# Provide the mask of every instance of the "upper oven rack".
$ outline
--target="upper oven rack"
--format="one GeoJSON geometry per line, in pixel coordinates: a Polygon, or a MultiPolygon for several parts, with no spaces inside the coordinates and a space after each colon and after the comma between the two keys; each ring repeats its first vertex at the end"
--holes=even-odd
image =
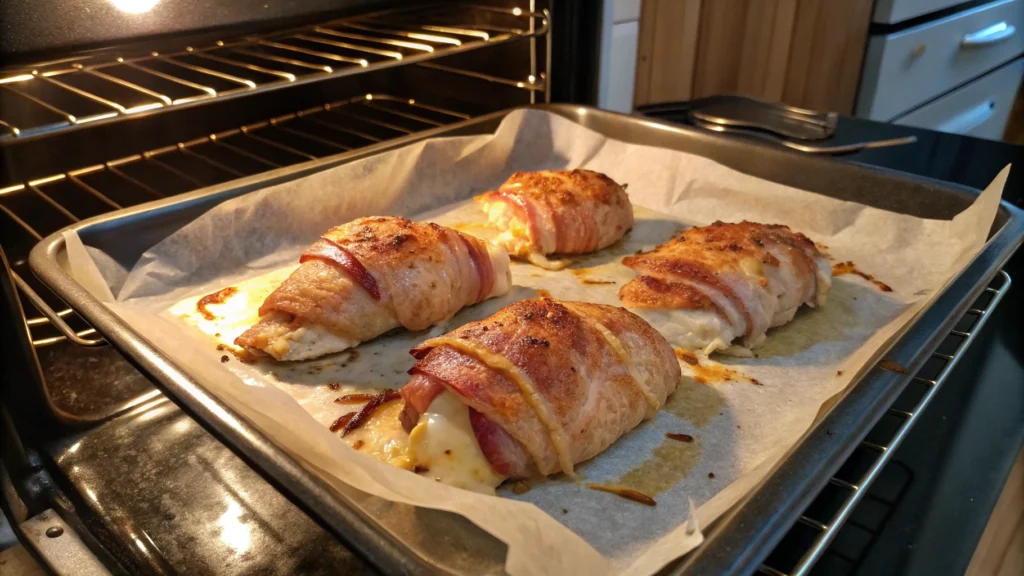
{"type": "MultiPolygon", "coordinates": [[[[14,70],[0,71],[0,145],[159,112],[407,64],[421,63],[447,56],[523,39],[531,41],[530,73],[524,78],[507,79],[455,69],[457,73],[471,74],[484,80],[507,83],[531,91],[531,102],[537,102],[537,94],[550,101],[545,67],[538,69],[536,40],[545,38],[545,52],[550,60],[550,13],[471,4],[441,5],[429,4],[365,14],[265,34],[211,41],[170,52],[110,49],[94,55],[60,60],[14,70]]],[[[429,65],[448,70],[447,66],[429,65]]]]}
{"type": "MultiPolygon", "coordinates": [[[[309,161],[470,119],[472,114],[423,100],[380,93],[371,93],[320,105],[231,129],[73,170],[0,188],[0,226],[4,220],[34,243],[61,226],[77,222],[96,213],[119,209],[267,170],[309,161]],[[50,212],[63,223],[39,229],[25,219],[32,205],[50,212]],[[203,179],[197,169],[188,170],[184,161],[215,174],[215,180],[203,179]],[[181,185],[174,189],[158,187],[154,175],[181,185]],[[33,204],[7,204],[18,195],[27,195],[33,204]],[[80,205],[82,196],[88,198],[93,206],[88,210],[80,205]]],[[[13,265],[12,274],[18,288],[41,314],[26,318],[34,347],[39,348],[67,341],[82,346],[102,346],[107,343],[70,309],[47,301],[29,282],[18,273],[27,254],[9,252],[13,265]]],[[[511,82],[494,76],[493,81],[511,82]]]]}

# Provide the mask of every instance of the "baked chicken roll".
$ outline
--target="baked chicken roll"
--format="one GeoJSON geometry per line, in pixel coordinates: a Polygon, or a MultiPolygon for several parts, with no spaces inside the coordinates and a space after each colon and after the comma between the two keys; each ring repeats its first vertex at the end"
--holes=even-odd
{"type": "Polygon", "coordinates": [[[691,228],[651,251],[625,258],[622,263],[641,274],[620,289],[619,296],[625,307],[666,328],[662,332],[674,345],[707,353],[727,348],[738,338],[739,346],[731,351],[742,354],[763,343],[768,329],[790,322],[800,305],[823,306],[832,282],[831,266],[812,241],[784,225],[768,225],[743,221],[739,223],[716,222],[710,226],[691,228]]]}
{"type": "Polygon", "coordinates": [[[406,403],[401,424],[410,432],[410,453],[417,470],[451,485],[488,492],[505,479],[549,475],[560,471],[573,476],[574,465],[597,455],[644,420],[652,418],[676,387],[682,373],[673,351],[663,337],[641,318],[621,308],[588,303],[564,302],[546,298],[520,301],[505,307],[486,319],[468,324],[442,337],[427,340],[410,352],[419,360],[410,371],[412,378],[400,392],[406,403]]]}
{"type": "Polygon", "coordinates": [[[559,264],[547,260],[544,256],[552,254],[581,254],[593,252],[611,245],[633,227],[633,209],[624,188],[604,174],[587,170],[565,170],[515,173],[497,190],[484,193],[476,198],[488,216],[491,225],[502,231],[495,241],[504,247],[510,255],[527,259],[540,266],[558,268],[559,264]]]}
{"type": "Polygon", "coordinates": [[[449,319],[464,307],[507,292],[510,287],[509,259],[503,249],[452,229],[431,223],[419,223],[398,217],[367,217],[333,228],[326,233],[301,256],[300,265],[264,302],[259,310],[260,320],[235,340],[235,344],[254,352],[268,354],[278,360],[302,360],[344,350],[398,327],[419,331],[449,319]]]}

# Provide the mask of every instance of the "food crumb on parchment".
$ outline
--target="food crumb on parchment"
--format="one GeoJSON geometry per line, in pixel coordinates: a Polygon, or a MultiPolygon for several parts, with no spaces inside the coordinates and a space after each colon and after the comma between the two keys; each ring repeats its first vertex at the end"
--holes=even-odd
{"type": "Polygon", "coordinates": [[[230,359],[228,355],[222,355],[220,359],[220,362],[223,363],[227,363],[230,359]]]}
{"type": "Polygon", "coordinates": [[[517,495],[521,495],[527,493],[532,487],[528,480],[520,480],[515,482],[512,486],[512,492],[517,495]]]}
{"type": "Polygon", "coordinates": [[[843,371],[842,370],[838,370],[836,373],[836,377],[839,377],[843,375],[843,371]]]}
{"type": "Polygon", "coordinates": [[[709,472],[708,474],[708,478],[710,479],[714,479],[715,478],[715,474],[713,472],[709,472]]]}
{"type": "Polygon", "coordinates": [[[327,386],[331,391],[336,391],[340,389],[341,385],[339,382],[331,382],[327,384],[327,386]]]}
{"type": "Polygon", "coordinates": [[[221,351],[227,350],[228,348],[226,345],[221,343],[222,344],[217,344],[216,349],[216,350],[221,351]]]}
{"type": "Polygon", "coordinates": [[[694,442],[694,437],[688,434],[676,433],[666,433],[665,436],[670,439],[682,442],[689,443],[694,442]]]}
{"type": "Polygon", "coordinates": [[[885,370],[901,374],[908,374],[908,371],[904,367],[897,363],[891,360],[883,359],[879,364],[880,367],[885,370]]]}
{"type": "Polygon", "coordinates": [[[594,490],[607,492],[632,501],[652,507],[657,505],[656,501],[649,496],[635,490],[619,486],[607,486],[588,482],[587,487],[594,490]]]}

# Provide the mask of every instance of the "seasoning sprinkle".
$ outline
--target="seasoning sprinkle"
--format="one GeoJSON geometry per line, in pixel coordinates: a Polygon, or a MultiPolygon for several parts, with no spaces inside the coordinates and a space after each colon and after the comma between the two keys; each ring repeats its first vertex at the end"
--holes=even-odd
{"type": "Polygon", "coordinates": [[[666,433],[665,436],[670,439],[686,443],[690,443],[694,441],[694,437],[690,435],[686,434],[678,433],[666,433]]]}

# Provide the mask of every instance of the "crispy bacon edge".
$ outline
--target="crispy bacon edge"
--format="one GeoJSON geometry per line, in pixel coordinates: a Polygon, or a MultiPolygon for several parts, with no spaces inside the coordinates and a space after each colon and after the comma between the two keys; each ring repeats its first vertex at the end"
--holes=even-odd
{"type": "Polygon", "coordinates": [[[312,259],[318,259],[339,267],[348,274],[376,300],[381,300],[380,290],[374,278],[356,257],[344,247],[326,237],[322,237],[300,256],[300,264],[312,259]]]}

